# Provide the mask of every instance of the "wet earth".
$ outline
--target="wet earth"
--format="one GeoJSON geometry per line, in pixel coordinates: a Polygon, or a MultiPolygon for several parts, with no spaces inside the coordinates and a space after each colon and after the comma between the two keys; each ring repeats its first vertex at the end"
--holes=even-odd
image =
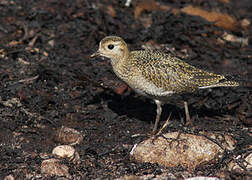
{"type": "Polygon", "coordinates": [[[0,5],[0,162],[0,179],[12,174],[15,179],[49,179],[54,177],[41,173],[41,163],[46,157],[51,156],[52,149],[58,145],[62,144],[56,137],[57,130],[63,126],[75,129],[83,135],[83,141],[73,146],[80,155],[80,164],[75,164],[67,160],[63,162],[69,167],[70,179],[113,179],[129,175],[141,176],[150,174],[159,175],[165,172],[172,173],[176,179],[197,176],[221,176],[227,179],[249,179],[250,175],[248,170],[236,172],[228,169],[227,165],[237,153],[252,153],[251,127],[252,120],[252,29],[250,24],[246,25],[252,18],[252,2],[248,0],[235,1],[223,0],[205,1],[201,0],[153,1],[132,1],[129,7],[125,5],[126,1],[106,0],[97,1],[85,0],[47,0],[43,1],[27,0],[1,0],[0,5]],[[155,103],[136,94],[115,76],[108,59],[96,58],[90,60],[89,55],[97,50],[99,41],[107,35],[117,35],[123,37],[131,49],[155,48],[175,54],[194,66],[210,71],[226,75],[240,82],[241,86],[233,88],[218,88],[201,90],[194,93],[172,98],[164,107],[160,127],[171,113],[170,124],[164,131],[169,132],[180,131],[196,134],[200,131],[216,132],[230,135],[238,141],[234,150],[228,153],[216,163],[205,164],[190,173],[180,167],[172,168],[162,167],[157,164],[137,163],[130,159],[129,153],[134,144],[142,141],[148,137],[152,129],[156,113],[155,103]],[[199,16],[193,16],[186,12],[175,13],[175,9],[180,9],[190,5],[209,11],[214,11],[232,16],[237,21],[230,26],[216,26],[215,22],[210,22],[199,16]],[[185,126],[185,120],[183,100],[187,100],[189,107],[192,124],[185,126]],[[228,40],[224,34],[232,35],[237,41],[228,40]]]}

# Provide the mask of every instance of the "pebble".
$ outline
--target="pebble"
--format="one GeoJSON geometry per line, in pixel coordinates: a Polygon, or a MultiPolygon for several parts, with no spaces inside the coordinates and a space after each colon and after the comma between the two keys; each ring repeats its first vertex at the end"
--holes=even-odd
{"type": "Polygon", "coordinates": [[[4,180],[15,180],[15,179],[11,173],[10,175],[6,176],[5,176],[4,180]]]}
{"type": "Polygon", "coordinates": [[[79,144],[83,141],[83,137],[81,133],[74,129],[62,126],[59,130],[56,131],[55,138],[56,141],[63,144],[74,145],[79,144]]]}
{"type": "Polygon", "coordinates": [[[71,161],[75,163],[79,163],[80,162],[80,158],[79,154],[72,146],[68,145],[61,145],[56,147],[55,147],[52,152],[52,154],[58,157],[62,158],[66,158],[71,161]]]}
{"type": "MultiPolygon", "coordinates": [[[[231,161],[228,165],[228,169],[231,171],[234,171],[240,173],[244,172],[245,171],[244,167],[245,169],[246,167],[246,171],[251,172],[252,172],[252,152],[250,151],[236,157],[236,162],[235,160],[231,161]],[[244,168],[242,168],[243,166],[244,168]]],[[[250,150],[252,147],[252,145],[251,147],[250,150]]]]}
{"type": "Polygon", "coordinates": [[[60,160],[52,158],[52,159],[43,160],[41,166],[41,173],[50,175],[51,176],[63,176],[69,178],[71,177],[69,173],[69,168],[65,165],[60,163],[60,160]]]}

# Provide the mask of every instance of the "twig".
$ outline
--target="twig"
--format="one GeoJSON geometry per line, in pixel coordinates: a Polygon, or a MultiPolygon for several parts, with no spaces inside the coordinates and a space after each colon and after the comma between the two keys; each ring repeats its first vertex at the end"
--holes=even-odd
{"type": "Polygon", "coordinates": [[[157,136],[161,134],[164,128],[166,128],[168,126],[170,118],[172,113],[170,113],[165,123],[161,128],[157,134],[156,133],[157,136]]]}

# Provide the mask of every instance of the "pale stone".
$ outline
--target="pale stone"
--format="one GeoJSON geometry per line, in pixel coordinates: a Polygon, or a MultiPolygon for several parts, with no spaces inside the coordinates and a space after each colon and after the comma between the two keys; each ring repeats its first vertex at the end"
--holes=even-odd
{"type": "MultiPolygon", "coordinates": [[[[207,138],[203,136],[189,134],[185,134],[181,133],[179,137],[178,136],[178,132],[174,132],[172,133],[168,133],[158,137],[153,137],[146,140],[134,146],[131,151],[131,158],[138,162],[142,162],[157,163],[160,165],[168,167],[174,167],[181,166],[188,169],[189,171],[193,171],[196,167],[203,163],[206,163],[216,158],[221,157],[224,150],[215,143],[207,138]],[[177,137],[179,138],[176,140],[177,137]]],[[[226,142],[221,145],[225,148],[232,149],[234,146],[234,141],[229,141],[231,142],[226,142]]],[[[218,137],[218,135],[207,133],[209,137],[214,138],[218,137]]],[[[231,140],[231,137],[226,136],[225,140],[231,140]]]]}
{"type": "Polygon", "coordinates": [[[50,175],[51,176],[61,176],[70,177],[69,170],[69,168],[65,165],[60,163],[60,160],[56,159],[50,159],[46,160],[43,160],[41,166],[41,173],[50,175]]]}
{"type": "Polygon", "coordinates": [[[83,135],[82,137],[81,133],[74,129],[62,126],[57,132],[56,130],[55,140],[61,143],[62,143],[70,145],[80,144],[83,140],[83,135]]]}
{"type": "Polygon", "coordinates": [[[72,146],[68,145],[62,145],[55,147],[52,152],[52,154],[56,155],[56,156],[61,158],[65,158],[70,159],[68,160],[75,162],[73,163],[78,163],[80,159],[80,157],[77,151],[75,151],[75,150],[72,146]]]}
{"type": "MultiPolygon", "coordinates": [[[[251,151],[237,156],[234,161],[233,159],[228,165],[228,169],[231,171],[245,172],[244,171],[252,172],[252,153],[251,151]]],[[[252,147],[252,146],[249,148],[247,149],[251,149],[252,147]]]]}

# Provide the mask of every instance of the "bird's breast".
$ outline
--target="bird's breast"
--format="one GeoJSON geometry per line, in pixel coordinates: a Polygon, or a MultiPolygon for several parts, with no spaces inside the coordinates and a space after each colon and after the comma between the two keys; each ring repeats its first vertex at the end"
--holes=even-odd
{"type": "Polygon", "coordinates": [[[168,99],[166,98],[170,96],[175,92],[167,90],[161,87],[158,87],[153,83],[142,76],[133,76],[135,77],[131,77],[130,81],[126,81],[127,84],[138,93],[145,96],[149,97],[153,99],[158,99],[162,100],[163,99],[168,99]]]}
{"type": "Polygon", "coordinates": [[[132,68],[131,66],[119,64],[114,64],[113,69],[116,75],[127,84],[135,91],[140,94],[148,97],[154,99],[161,99],[159,100],[166,99],[174,93],[172,90],[166,90],[165,88],[156,86],[153,82],[144,77],[140,71],[135,68],[132,68]]]}

